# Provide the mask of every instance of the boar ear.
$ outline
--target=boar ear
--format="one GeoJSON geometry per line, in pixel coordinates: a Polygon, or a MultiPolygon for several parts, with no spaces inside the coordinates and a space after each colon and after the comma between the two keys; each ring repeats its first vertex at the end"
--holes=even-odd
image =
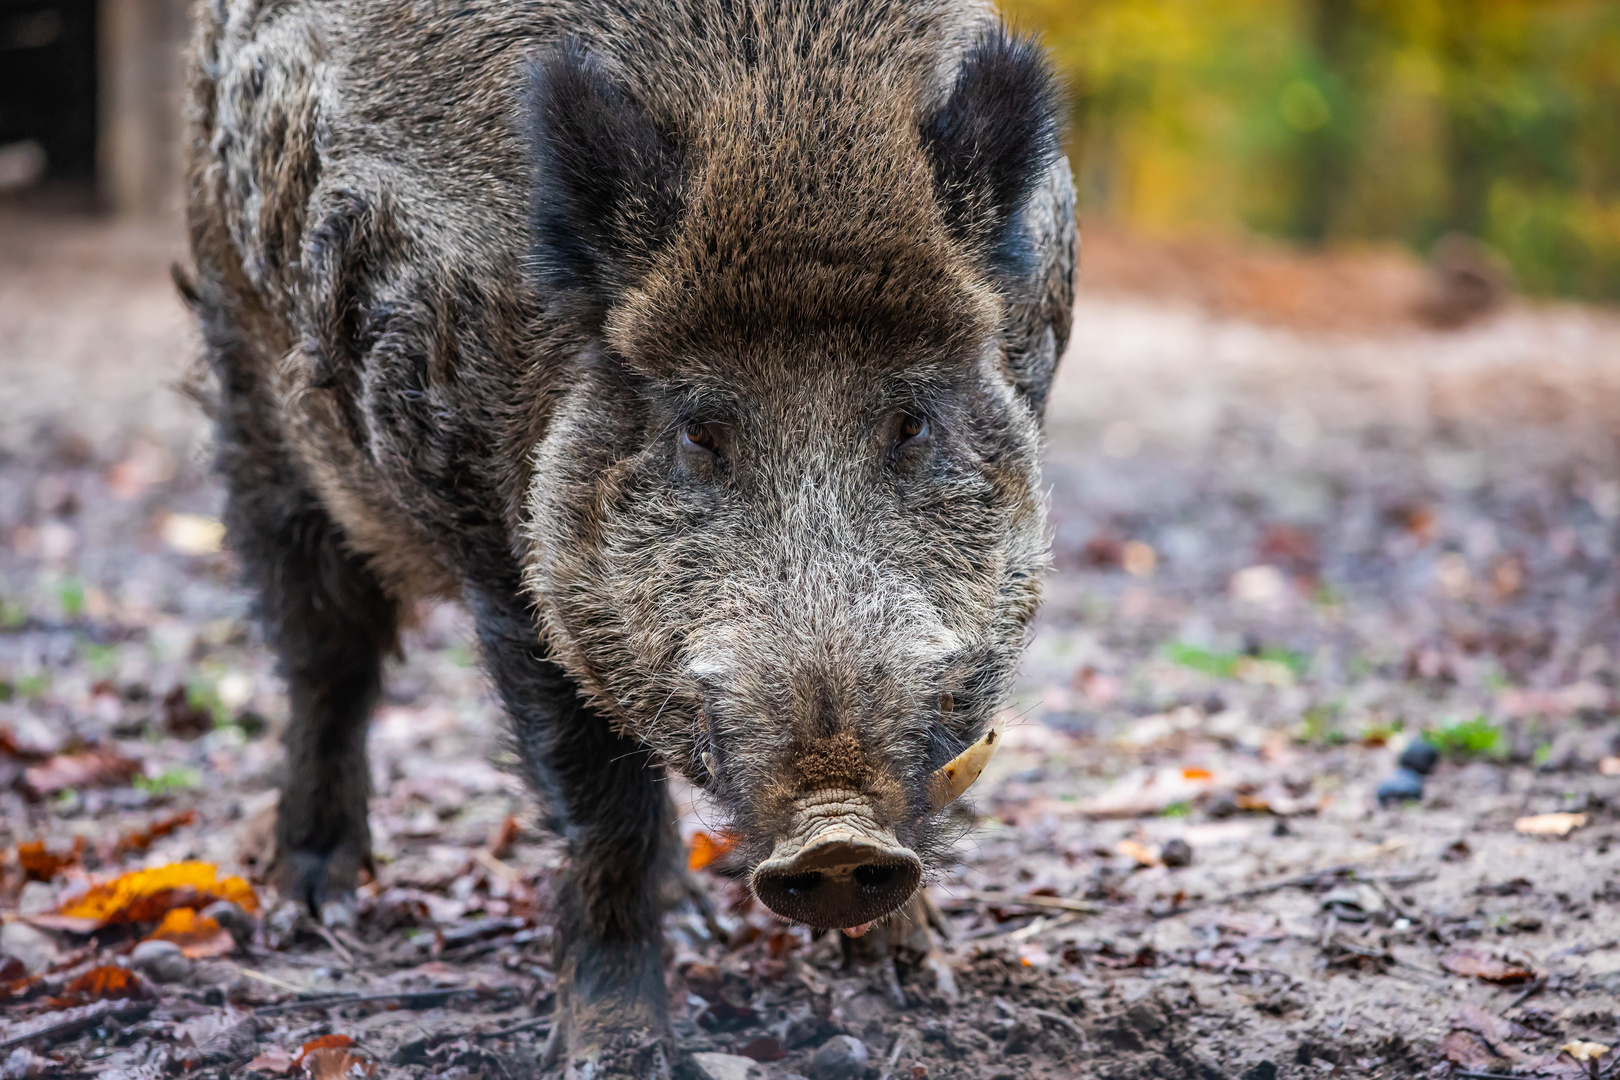
{"type": "Polygon", "coordinates": [[[1043,50],[1034,40],[1014,36],[1000,27],[969,48],[949,98],[922,126],[922,141],[933,167],[935,190],[948,228],[999,273],[1018,279],[1030,271],[1034,253],[1022,221],[1022,210],[1057,155],[1060,96],[1043,50]]]}
{"type": "Polygon", "coordinates": [[[572,294],[598,318],[645,270],[653,255],[672,232],[680,211],[681,159],[678,150],[630,96],[576,42],[565,41],[532,67],[528,110],[534,166],[533,262],[546,286],[572,294]]]}

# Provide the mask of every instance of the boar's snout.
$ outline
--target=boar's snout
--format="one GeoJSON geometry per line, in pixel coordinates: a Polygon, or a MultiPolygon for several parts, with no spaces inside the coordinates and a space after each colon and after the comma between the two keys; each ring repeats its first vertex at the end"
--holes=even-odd
{"type": "Polygon", "coordinates": [[[856,927],[888,915],[909,900],[921,882],[922,867],[917,855],[898,842],[893,833],[877,824],[864,797],[855,793],[825,792],[799,803],[788,835],[777,842],[770,858],[758,866],[753,877],[754,894],[772,911],[791,920],[826,929],[856,927]]]}

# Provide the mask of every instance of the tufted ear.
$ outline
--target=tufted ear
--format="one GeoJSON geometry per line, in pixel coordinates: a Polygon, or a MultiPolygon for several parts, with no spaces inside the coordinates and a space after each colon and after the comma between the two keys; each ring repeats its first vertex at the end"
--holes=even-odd
{"type": "Polygon", "coordinates": [[[922,142],[933,166],[936,195],[951,233],[978,252],[992,270],[1009,277],[1024,278],[1031,269],[1034,251],[1022,223],[1022,209],[1058,153],[1059,96],[1044,50],[1032,39],[1015,37],[1001,27],[979,40],[966,54],[949,99],[922,124],[922,142]]]}
{"type": "Polygon", "coordinates": [[[532,260],[546,285],[569,294],[598,320],[626,288],[634,283],[673,230],[681,209],[682,160],[677,146],[659,130],[633,99],[576,42],[568,41],[555,48],[531,68],[529,114],[534,171],[532,260]]]}

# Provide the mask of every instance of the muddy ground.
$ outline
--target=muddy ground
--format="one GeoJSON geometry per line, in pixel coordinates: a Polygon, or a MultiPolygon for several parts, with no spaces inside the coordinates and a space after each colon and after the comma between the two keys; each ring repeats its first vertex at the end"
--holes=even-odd
{"type": "MultiPolygon", "coordinates": [[[[979,786],[955,866],[928,887],[949,920],[951,987],[913,951],[891,967],[768,919],[716,862],[695,873],[719,913],[714,927],[688,904],[669,913],[670,978],[682,1051],[759,1058],[755,1074],[982,1079],[1034,1077],[1201,1078],[1610,1075],[1613,1053],[1582,1065],[1563,1045],[1620,1042],[1620,684],[1620,316],[1519,302],[1461,329],[1438,333],[1401,320],[1338,330],[1266,323],[1185,297],[1085,289],[1051,411],[1049,467],[1056,566],[1002,751],[979,786]],[[1424,734],[1443,751],[1418,799],[1378,804],[1399,752],[1424,734]],[[1568,812],[1564,836],[1521,832],[1522,818],[1568,812]],[[834,1061],[841,1034],[860,1041],[867,1064],[834,1061]]],[[[212,523],[220,508],[200,417],[172,388],[196,348],[165,271],[179,248],[169,230],[8,211],[0,216],[0,821],[3,977],[16,989],[0,1015],[0,1076],[332,1075],[510,1077],[534,1075],[552,996],[547,910],[558,845],[531,830],[462,614],[424,610],[371,734],[378,872],[351,928],[317,929],[258,883],[262,919],[234,952],[143,970],[116,1002],[68,990],[96,964],[129,964],[147,923],[76,933],[29,922],[117,872],[197,858],[258,881],[280,763],[280,690],[212,523]],[[66,861],[29,880],[18,846],[36,840],[66,861]],[[301,1046],[322,1035],[349,1035],[352,1048],[292,1062],[301,1046]]],[[[699,849],[723,824],[684,789],[682,831],[699,849]]],[[[697,1057],[686,1068],[724,1070],[727,1060],[697,1057]]]]}

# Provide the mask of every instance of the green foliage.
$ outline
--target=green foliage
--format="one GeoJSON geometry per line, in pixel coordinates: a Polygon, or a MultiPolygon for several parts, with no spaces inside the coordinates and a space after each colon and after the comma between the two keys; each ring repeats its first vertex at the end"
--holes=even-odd
{"type": "Polygon", "coordinates": [[[1284,669],[1296,679],[1309,667],[1309,658],[1300,653],[1282,649],[1266,648],[1253,655],[1235,652],[1220,652],[1185,643],[1171,643],[1164,648],[1165,656],[1173,662],[1185,667],[1222,679],[1237,678],[1243,675],[1246,666],[1256,663],[1276,665],[1284,669]]]}
{"type": "Polygon", "coordinates": [[[1533,292],[1620,300],[1620,5],[1610,0],[1003,0],[1014,22],[1042,31],[1075,101],[1071,153],[1085,211],[1110,216],[1151,231],[1247,229],[1311,242],[1395,239],[1424,250],[1448,230],[1479,236],[1506,256],[1521,287],[1533,292]]]}
{"type": "Polygon", "coordinates": [[[176,766],[165,770],[155,777],[137,775],[133,781],[134,787],[153,796],[168,794],[175,791],[195,789],[201,785],[202,777],[199,771],[190,767],[176,766]]]}
{"type": "Polygon", "coordinates": [[[1162,816],[1167,817],[1185,817],[1190,815],[1192,808],[1192,804],[1188,802],[1174,802],[1165,806],[1161,812],[1162,816]]]}
{"type": "Polygon", "coordinates": [[[84,611],[86,595],[83,584],[76,578],[70,577],[62,581],[58,589],[58,602],[64,618],[70,620],[77,619],[84,611]]]}
{"type": "Polygon", "coordinates": [[[1445,755],[1456,757],[1503,757],[1509,752],[1505,733],[1481,715],[1469,720],[1451,724],[1427,731],[1424,736],[1445,755]]]}

